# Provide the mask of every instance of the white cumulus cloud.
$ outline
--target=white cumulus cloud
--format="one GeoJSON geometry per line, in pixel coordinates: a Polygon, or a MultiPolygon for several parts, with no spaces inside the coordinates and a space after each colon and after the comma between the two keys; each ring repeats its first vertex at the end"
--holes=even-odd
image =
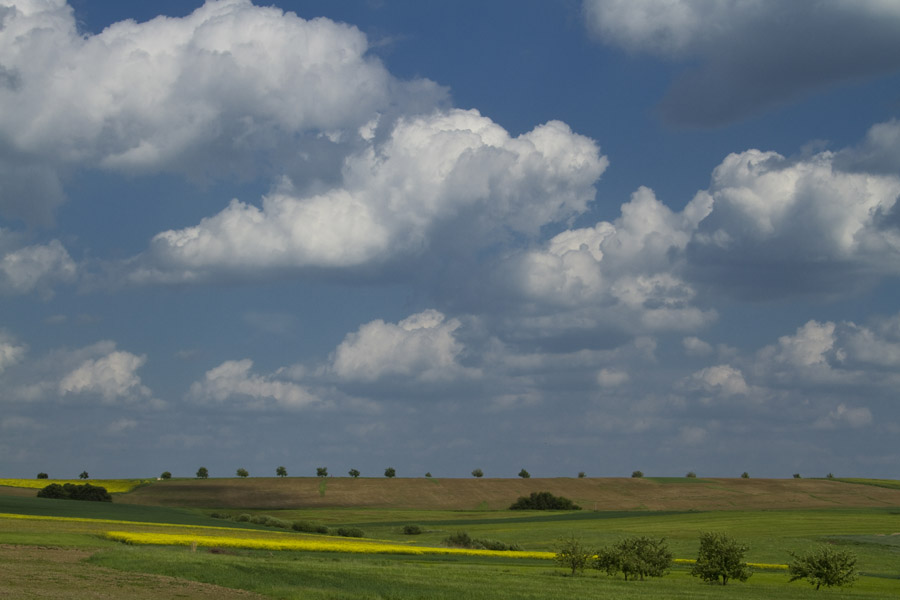
{"type": "Polygon", "coordinates": [[[198,402],[232,403],[239,404],[245,407],[258,409],[273,406],[290,409],[302,409],[322,403],[320,399],[304,387],[283,377],[278,373],[263,375],[252,373],[253,361],[248,359],[227,361],[206,372],[203,379],[192,384],[189,395],[198,402]]]}
{"type": "Polygon", "coordinates": [[[151,394],[150,389],[143,385],[137,371],[146,361],[146,356],[139,356],[123,351],[115,351],[99,358],[87,360],[63,377],[58,386],[60,394],[98,394],[107,404],[122,399],[131,400],[139,398],[149,398],[151,394]]]}

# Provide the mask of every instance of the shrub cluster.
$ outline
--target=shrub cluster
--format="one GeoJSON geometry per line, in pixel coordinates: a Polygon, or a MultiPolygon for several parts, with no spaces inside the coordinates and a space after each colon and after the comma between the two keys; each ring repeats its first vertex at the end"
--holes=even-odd
{"type": "Polygon", "coordinates": [[[645,576],[650,577],[661,577],[667,573],[673,561],[673,556],[664,539],[655,539],[643,536],[636,536],[623,539],[609,547],[598,551],[594,566],[612,576],[622,571],[626,582],[629,576],[643,580],[645,576]]]}
{"type": "Polygon", "coordinates": [[[413,524],[409,524],[404,526],[402,532],[406,535],[419,535],[424,533],[426,531],[419,525],[413,524]]]}
{"type": "Polygon", "coordinates": [[[291,527],[294,531],[306,533],[313,533],[328,534],[330,531],[327,526],[316,524],[306,521],[294,521],[291,527]]]}
{"type": "Polygon", "coordinates": [[[339,536],[347,537],[360,538],[365,537],[365,533],[362,529],[353,527],[339,527],[335,533],[339,536]]]}
{"type": "Polygon", "coordinates": [[[516,544],[508,544],[496,540],[472,538],[466,531],[458,531],[443,540],[444,545],[451,547],[470,549],[476,549],[500,551],[521,551],[521,548],[516,544]]]}
{"type": "Polygon", "coordinates": [[[532,492],[529,497],[519,497],[518,500],[509,507],[510,510],[581,510],[581,507],[575,504],[567,498],[554,496],[549,492],[532,492]]]}
{"type": "Polygon", "coordinates": [[[54,483],[46,486],[37,492],[37,497],[55,499],[66,499],[86,501],[96,501],[111,502],[112,499],[105,487],[88,484],[81,484],[79,485],[68,483],[62,485],[54,483]]]}

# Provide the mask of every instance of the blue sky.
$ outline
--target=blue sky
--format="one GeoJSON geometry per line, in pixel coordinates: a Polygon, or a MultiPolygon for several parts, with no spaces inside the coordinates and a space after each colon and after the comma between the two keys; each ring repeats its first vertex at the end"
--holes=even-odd
{"type": "Polygon", "coordinates": [[[390,465],[402,476],[466,476],[477,466],[488,476],[514,477],[523,466],[535,476],[628,476],[635,468],[652,475],[765,476],[900,476],[900,404],[900,7],[877,1],[787,3],[768,1],[297,2],[260,6],[245,0],[174,2],[0,0],[0,469],[6,476],[150,476],[166,470],[189,477],[202,465],[214,476],[233,476],[238,466],[262,477],[284,464],[291,475],[314,475],[317,466],[378,477],[390,465]]]}

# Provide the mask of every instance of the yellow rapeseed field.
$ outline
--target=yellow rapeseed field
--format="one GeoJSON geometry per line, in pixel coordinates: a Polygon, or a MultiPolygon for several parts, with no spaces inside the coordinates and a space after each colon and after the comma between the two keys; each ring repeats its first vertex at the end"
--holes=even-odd
{"type": "MultiPolygon", "coordinates": [[[[787,570],[789,565],[783,564],[757,563],[749,563],[748,561],[747,565],[753,568],[768,570],[787,570]]],[[[677,564],[691,565],[696,563],[696,559],[674,559],[673,562],[677,564]]]]}
{"type": "Polygon", "coordinates": [[[499,551],[430,547],[417,547],[392,543],[383,543],[367,540],[326,537],[308,537],[279,540],[271,539],[210,536],[175,534],[141,533],[110,531],[104,534],[108,539],[134,544],[199,546],[212,547],[228,547],[252,549],[382,554],[428,555],[454,555],[552,559],[555,555],[551,552],[499,551]]]}
{"type": "Polygon", "coordinates": [[[131,491],[137,487],[152,482],[148,479],[117,479],[95,480],[59,479],[0,479],[0,486],[39,489],[43,488],[53,483],[63,485],[67,483],[78,484],[90,483],[92,485],[101,486],[111,493],[123,493],[131,491]]]}

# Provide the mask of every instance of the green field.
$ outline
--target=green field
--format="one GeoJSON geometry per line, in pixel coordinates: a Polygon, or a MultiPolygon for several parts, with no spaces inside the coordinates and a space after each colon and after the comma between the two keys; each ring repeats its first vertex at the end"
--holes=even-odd
{"type": "MultiPolygon", "coordinates": [[[[236,506],[236,499],[266,494],[273,482],[253,479],[221,481],[214,486],[242,486],[241,495],[229,497],[223,507],[146,506],[132,502],[140,497],[164,498],[166,482],[154,483],[117,497],[112,504],[55,500],[0,494],[0,557],[8,574],[0,582],[0,597],[49,597],[65,589],[65,597],[157,597],[228,598],[236,589],[252,593],[233,597],[368,599],[457,598],[808,598],[900,598],[900,487],[887,480],[826,481],[832,508],[822,508],[817,488],[809,487],[807,505],[785,510],[785,498],[775,492],[769,509],[759,507],[761,494],[783,489],[781,483],[669,478],[635,484],[595,480],[593,488],[630,494],[635,490],[648,495],[628,500],[636,506],[650,503],[677,487],[694,496],[700,487],[746,499],[746,507],[735,501],[733,510],[685,510],[685,498],[674,496],[669,510],[585,510],[571,512],[417,508],[412,497],[399,500],[403,508],[356,506],[337,498],[338,506],[274,507],[262,497],[249,503],[266,507],[236,506]],[[250,514],[363,529],[367,538],[424,547],[437,547],[450,534],[464,529],[473,537],[515,543],[527,551],[550,551],[561,537],[575,535],[595,549],[632,533],[666,538],[676,558],[695,558],[701,531],[724,531],[751,546],[746,558],[751,563],[784,564],[792,551],[802,551],[823,542],[854,551],[862,577],[851,587],[818,591],[804,582],[789,583],[784,570],[757,570],[747,583],[730,583],[725,587],[706,584],[689,575],[689,566],[678,565],[664,578],[632,582],[590,570],[573,578],[549,560],[495,556],[425,556],[260,550],[228,547],[150,546],[126,545],[102,537],[110,530],[203,537],[236,535],[261,540],[284,540],[301,534],[209,516],[213,513],[250,514]],[[425,533],[405,536],[402,526],[417,523],[425,533]]],[[[460,490],[477,490],[471,501],[460,495],[457,501],[478,507],[478,498],[498,493],[489,480],[459,486],[460,490]]],[[[365,489],[377,494],[379,485],[390,493],[391,480],[371,480],[365,489]]],[[[349,484],[337,479],[328,481],[324,497],[349,484]]],[[[321,480],[291,482],[310,488],[318,499],[321,480]]],[[[190,493],[189,481],[173,488],[181,498],[190,493]]],[[[209,482],[197,484],[198,497],[208,498],[209,482]]],[[[454,487],[450,480],[440,480],[449,491],[454,487]]],[[[499,490],[510,486],[498,479],[499,490]]]]}

